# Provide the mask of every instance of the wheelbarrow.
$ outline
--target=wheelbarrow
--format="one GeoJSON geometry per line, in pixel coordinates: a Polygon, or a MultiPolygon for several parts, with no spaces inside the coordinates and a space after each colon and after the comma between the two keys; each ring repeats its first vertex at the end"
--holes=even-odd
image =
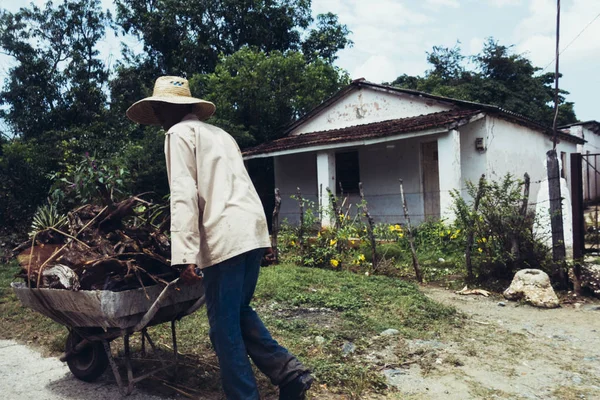
{"type": "Polygon", "coordinates": [[[66,362],[73,375],[82,381],[91,382],[100,377],[110,365],[120,391],[125,396],[131,393],[136,383],[166,369],[174,368],[176,377],[178,361],[177,339],[175,322],[199,309],[204,303],[204,293],[202,283],[177,287],[178,278],[165,286],[159,285],[119,292],[104,290],[76,291],[57,289],[30,289],[23,283],[12,283],[11,287],[23,305],[36,311],[67,327],[69,331],[64,351],[59,360],[66,362]],[[134,378],[131,364],[130,335],[141,331],[142,353],[145,353],[145,341],[149,343],[162,366],[153,370],[134,378]],[[167,362],[157,353],[155,345],[146,328],[170,321],[174,356],[174,362],[167,362]],[[123,337],[124,357],[127,373],[127,381],[125,385],[111,352],[111,342],[118,337],[123,337]]]}

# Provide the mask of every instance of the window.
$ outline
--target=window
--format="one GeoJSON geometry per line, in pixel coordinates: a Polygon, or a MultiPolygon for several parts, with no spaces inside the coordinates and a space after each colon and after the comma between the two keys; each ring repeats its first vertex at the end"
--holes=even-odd
{"type": "Polygon", "coordinates": [[[336,192],[340,195],[340,184],[345,193],[359,193],[359,184],[360,179],[359,168],[358,151],[352,151],[350,152],[336,153],[336,168],[337,188],[336,192]]]}

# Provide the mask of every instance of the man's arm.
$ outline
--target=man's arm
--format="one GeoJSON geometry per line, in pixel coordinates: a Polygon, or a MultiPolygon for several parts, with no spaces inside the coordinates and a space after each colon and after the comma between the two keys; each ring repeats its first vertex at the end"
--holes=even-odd
{"type": "MultiPolygon", "coordinates": [[[[199,209],[197,185],[197,167],[193,132],[187,131],[175,131],[168,133],[166,151],[168,172],[169,172],[171,195],[171,231],[172,265],[186,265],[184,272],[193,271],[197,258],[200,246],[199,223],[199,209]]],[[[188,275],[182,273],[183,280],[188,275]]]]}

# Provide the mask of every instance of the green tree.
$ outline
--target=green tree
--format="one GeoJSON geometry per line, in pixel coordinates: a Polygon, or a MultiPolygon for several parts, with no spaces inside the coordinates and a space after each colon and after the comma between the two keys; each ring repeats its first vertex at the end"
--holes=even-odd
{"type": "Polygon", "coordinates": [[[309,34],[302,44],[302,51],[308,61],[312,61],[318,57],[330,63],[337,59],[337,52],[354,44],[348,37],[351,33],[346,26],[339,23],[337,15],[330,13],[325,14],[319,14],[317,17],[317,27],[310,30],[309,34]]]}
{"type": "MultiPolygon", "coordinates": [[[[397,86],[443,96],[494,105],[523,115],[551,127],[554,114],[552,101],[554,97],[553,85],[554,73],[541,73],[541,69],[535,66],[523,55],[513,53],[511,46],[503,46],[492,38],[489,38],[480,53],[470,58],[473,68],[468,70],[465,66],[465,58],[458,44],[452,48],[434,46],[432,53],[427,53],[427,60],[433,67],[422,76],[401,75],[390,84],[397,86]]],[[[564,99],[568,92],[561,89],[559,99],[559,125],[577,121],[574,110],[574,104],[564,99]]]]}
{"type": "Polygon", "coordinates": [[[169,0],[116,0],[117,8],[117,21],[125,33],[132,33],[144,42],[144,51],[160,73],[167,73],[190,76],[195,73],[209,73],[214,71],[220,54],[230,55],[245,45],[254,46],[266,51],[296,49],[300,44],[302,31],[308,27],[311,22],[310,0],[226,0],[222,1],[196,0],[183,1],[169,0]]]}
{"type": "Polygon", "coordinates": [[[217,118],[211,121],[231,131],[242,147],[275,139],[281,136],[285,127],[298,117],[310,110],[349,82],[348,75],[320,58],[308,63],[302,53],[294,51],[283,53],[274,51],[269,54],[256,49],[244,48],[234,54],[223,58],[213,74],[205,75],[195,75],[191,82],[194,91],[202,93],[217,105],[217,118]]]}
{"type": "Polygon", "coordinates": [[[25,139],[38,138],[46,132],[64,130],[72,127],[83,126],[101,120],[105,109],[106,97],[103,90],[107,82],[108,72],[99,57],[97,43],[104,36],[106,27],[110,22],[110,15],[101,11],[99,0],[66,0],[56,7],[49,1],[42,10],[33,4],[30,8],[23,8],[15,13],[0,10],[0,46],[4,52],[14,58],[15,66],[9,69],[7,78],[0,94],[0,104],[6,107],[0,110],[0,118],[4,119],[13,132],[25,139]]]}

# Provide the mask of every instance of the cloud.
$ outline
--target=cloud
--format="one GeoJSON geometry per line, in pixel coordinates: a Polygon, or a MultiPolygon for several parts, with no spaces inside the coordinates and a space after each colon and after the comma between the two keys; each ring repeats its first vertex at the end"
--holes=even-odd
{"type": "Polygon", "coordinates": [[[500,8],[508,6],[516,6],[521,4],[523,2],[520,0],[488,0],[491,5],[500,8]]]}
{"type": "MultiPolygon", "coordinates": [[[[560,36],[561,62],[567,63],[588,62],[600,63],[600,43],[597,39],[600,35],[600,17],[584,30],[589,23],[600,13],[600,3],[596,0],[580,0],[572,3],[568,3],[561,8],[561,29],[560,36]]],[[[535,65],[544,67],[553,61],[555,54],[555,39],[556,5],[553,0],[530,0],[529,15],[516,27],[515,34],[518,44],[517,51],[526,52],[535,65]]]]}
{"type": "Polygon", "coordinates": [[[460,4],[458,0],[426,0],[425,3],[425,7],[432,10],[436,11],[440,11],[443,7],[459,8],[460,4]]]}
{"type": "MultiPolygon", "coordinates": [[[[391,81],[402,73],[421,74],[426,67],[425,56],[425,50],[428,45],[427,34],[431,33],[433,29],[437,29],[434,16],[429,15],[411,6],[408,1],[388,0],[383,0],[371,3],[357,0],[314,0],[312,4],[314,14],[322,13],[331,11],[337,14],[340,22],[347,25],[352,32],[351,38],[354,42],[354,46],[350,49],[346,49],[340,52],[337,64],[348,70],[352,78],[364,77],[374,82],[391,81]]],[[[455,0],[426,0],[436,3],[454,4],[455,0]]]]}

